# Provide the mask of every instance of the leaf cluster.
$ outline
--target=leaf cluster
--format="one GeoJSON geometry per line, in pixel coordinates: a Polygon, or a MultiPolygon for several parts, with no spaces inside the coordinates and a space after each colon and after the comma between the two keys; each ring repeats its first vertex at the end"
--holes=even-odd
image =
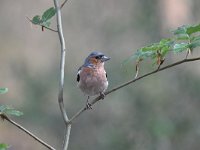
{"type": "Polygon", "coordinates": [[[54,7],[52,7],[48,9],[41,15],[42,16],[38,15],[34,16],[32,20],[31,21],[33,24],[38,25],[45,27],[49,28],[48,27],[50,26],[52,17],[55,15],[56,11],[54,7]]]}
{"type": "Polygon", "coordinates": [[[187,52],[186,57],[187,59],[187,55],[193,51],[196,48],[200,46],[200,34],[199,36],[200,28],[200,24],[196,25],[190,26],[187,26],[185,25],[177,28],[176,30],[172,31],[173,35],[173,37],[166,39],[162,39],[158,42],[148,45],[139,49],[129,58],[124,62],[126,62],[132,59],[136,59],[137,63],[136,64],[136,68],[138,68],[139,62],[143,61],[144,60],[149,59],[153,61],[153,64],[157,64],[159,67],[163,63],[166,57],[169,53],[170,52],[174,52],[174,54],[182,52],[187,52]]]}
{"type": "Polygon", "coordinates": [[[9,106],[5,105],[0,105],[0,115],[6,115],[7,117],[7,115],[20,116],[24,114],[20,111],[16,110],[13,108],[9,106]]]}
{"type": "MultiPolygon", "coordinates": [[[[7,115],[20,116],[24,114],[20,111],[16,110],[13,108],[9,106],[5,105],[0,105],[0,116],[6,115],[7,117],[7,115]]],[[[0,94],[5,94],[8,90],[8,88],[0,88],[0,94]]]]}

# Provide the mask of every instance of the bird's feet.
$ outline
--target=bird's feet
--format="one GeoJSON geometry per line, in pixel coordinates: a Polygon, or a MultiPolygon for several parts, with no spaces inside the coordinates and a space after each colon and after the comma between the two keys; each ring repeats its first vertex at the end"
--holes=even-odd
{"type": "Polygon", "coordinates": [[[90,106],[92,106],[89,102],[89,95],[86,102],[86,109],[89,110],[93,108],[90,106]]]}
{"type": "Polygon", "coordinates": [[[105,94],[102,92],[100,92],[100,96],[102,100],[105,98],[105,94]]]}
{"type": "Polygon", "coordinates": [[[92,106],[88,101],[86,104],[86,109],[88,110],[92,109],[91,105],[92,106]]]}

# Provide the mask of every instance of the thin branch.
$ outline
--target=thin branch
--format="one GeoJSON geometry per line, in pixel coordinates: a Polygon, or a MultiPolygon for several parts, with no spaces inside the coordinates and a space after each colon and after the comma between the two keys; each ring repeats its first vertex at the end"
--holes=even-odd
{"type": "MultiPolygon", "coordinates": [[[[118,90],[141,79],[149,76],[156,73],[173,67],[184,63],[189,62],[200,60],[200,57],[196,57],[198,58],[185,59],[174,63],[161,68],[157,68],[157,69],[153,71],[143,75],[139,77],[135,78],[134,79],[124,83],[104,93],[105,95],[109,95],[109,94],[118,90]]],[[[69,121],[71,123],[79,116],[85,111],[88,109],[85,107],[84,107],[78,111],[75,115],[73,115],[69,121]]],[[[101,96],[99,96],[97,97],[91,101],[91,106],[95,104],[95,103],[101,99],[101,96]]]]}
{"type": "Polygon", "coordinates": [[[71,125],[70,122],[66,128],[65,138],[64,141],[64,145],[63,149],[66,150],[68,149],[69,141],[69,139],[71,131],[71,125]]]}
{"type": "MultiPolygon", "coordinates": [[[[51,28],[38,24],[36,25],[38,25],[42,27],[43,28],[47,28],[45,29],[55,32],[59,32],[56,30],[51,28]]],[[[35,23],[28,17],[26,17],[28,21],[29,21],[33,24],[35,23]]]]}
{"type": "Polygon", "coordinates": [[[60,6],[61,10],[62,8],[68,0],[66,0],[61,4],[61,8],[60,6]]]}
{"type": "Polygon", "coordinates": [[[6,116],[7,115],[1,114],[0,117],[4,120],[6,120],[13,125],[19,128],[19,129],[27,134],[40,143],[47,148],[51,150],[57,150],[45,142],[43,141],[35,135],[20,125],[6,116]]]}
{"type": "Polygon", "coordinates": [[[58,101],[61,112],[64,122],[66,126],[66,131],[64,140],[63,149],[66,150],[68,149],[70,133],[71,129],[71,124],[69,124],[69,120],[67,114],[65,110],[63,99],[63,94],[64,82],[64,78],[65,60],[65,52],[66,48],[65,45],[65,41],[63,32],[62,23],[61,12],[61,8],[59,7],[58,0],[54,0],[54,4],[56,11],[56,16],[57,26],[58,34],[60,42],[61,48],[61,52],[60,69],[60,75],[59,88],[58,101]]]}

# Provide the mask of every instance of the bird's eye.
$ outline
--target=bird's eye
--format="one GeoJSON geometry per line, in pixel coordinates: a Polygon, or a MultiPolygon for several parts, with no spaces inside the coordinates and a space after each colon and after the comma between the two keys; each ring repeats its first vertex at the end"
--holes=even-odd
{"type": "Polygon", "coordinates": [[[94,58],[98,59],[101,59],[102,57],[102,55],[97,56],[94,58]]]}

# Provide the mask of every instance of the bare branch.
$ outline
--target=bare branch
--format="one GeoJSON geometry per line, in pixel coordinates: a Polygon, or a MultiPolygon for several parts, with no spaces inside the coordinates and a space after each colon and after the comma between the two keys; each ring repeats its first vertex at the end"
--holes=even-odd
{"type": "MultiPolygon", "coordinates": [[[[56,30],[51,28],[38,24],[36,24],[42,27],[43,28],[45,28],[49,30],[55,32],[59,32],[56,30]]],[[[29,21],[33,24],[34,24],[32,20],[28,17],[26,17],[28,21],[29,21]]],[[[42,30],[43,30],[43,29],[42,28],[42,30]]]]}
{"type": "Polygon", "coordinates": [[[51,150],[57,150],[45,142],[43,141],[35,135],[20,125],[6,116],[7,115],[1,114],[0,117],[4,120],[6,120],[13,125],[19,128],[19,129],[27,134],[40,143],[47,148],[51,150]]]}
{"type": "MultiPolygon", "coordinates": [[[[124,83],[104,93],[105,95],[109,95],[109,94],[114,92],[124,87],[128,86],[128,85],[133,83],[141,79],[149,76],[156,73],[173,67],[184,63],[189,62],[200,60],[200,57],[196,57],[198,58],[185,59],[174,63],[161,68],[157,68],[157,69],[153,71],[143,75],[139,77],[135,78],[134,79],[124,83]]],[[[69,123],[71,123],[85,111],[88,109],[85,107],[84,107],[81,109],[73,116],[71,118],[69,121],[69,123]]],[[[101,96],[99,96],[97,97],[90,102],[91,106],[95,104],[95,103],[101,99],[101,96]]]]}
{"type": "Polygon", "coordinates": [[[65,110],[63,99],[63,94],[64,82],[64,78],[65,60],[65,52],[66,48],[65,45],[65,41],[63,31],[62,24],[61,11],[61,7],[59,7],[58,0],[54,0],[54,4],[56,11],[56,16],[57,26],[58,34],[60,42],[61,48],[61,52],[60,69],[60,75],[59,88],[58,101],[61,112],[64,122],[66,126],[66,131],[64,140],[63,149],[66,150],[68,149],[70,133],[71,129],[71,123],[70,125],[69,120],[67,114],[65,110]]]}

